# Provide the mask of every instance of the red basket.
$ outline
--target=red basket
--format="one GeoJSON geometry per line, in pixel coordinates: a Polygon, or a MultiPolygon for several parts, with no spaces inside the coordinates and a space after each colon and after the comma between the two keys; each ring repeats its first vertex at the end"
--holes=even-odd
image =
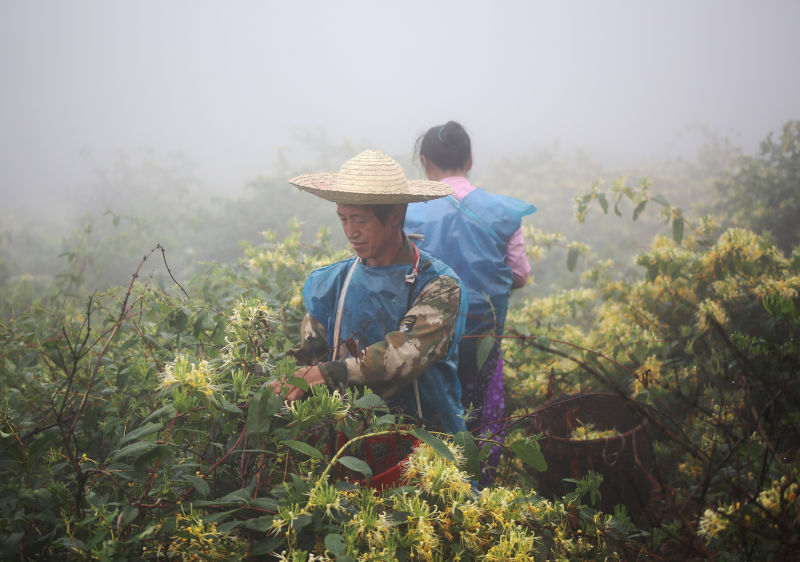
{"type": "MultiPolygon", "coordinates": [[[[369,437],[364,440],[364,461],[371,467],[373,475],[368,479],[361,477],[360,473],[354,472],[340,465],[336,467],[335,474],[338,479],[347,479],[360,485],[369,487],[379,491],[403,485],[403,464],[409,457],[414,448],[419,444],[419,440],[411,435],[404,433],[393,433],[393,434],[369,437]]],[[[347,436],[339,431],[337,447],[341,448],[348,440],[347,436]]]]}
{"type": "Polygon", "coordinates": [[[373,475],[369,480],[363,479],[358,480],[358,484],[368,486],[379,491],[398,486],[403,484],[403,465],[419,442],[415,437],[402,433],[371,437],[365,440],[366,461],[373,471],[373,475]]]}

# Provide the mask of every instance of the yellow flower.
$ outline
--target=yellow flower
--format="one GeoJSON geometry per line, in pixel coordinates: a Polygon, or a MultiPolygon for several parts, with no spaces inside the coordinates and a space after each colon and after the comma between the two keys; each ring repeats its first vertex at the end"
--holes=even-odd
{"type": "Polygon", "coordinates": [[[198,364],[192,363],[182,354],[178,354],[173,362],[167,363],[163,372],[160,377],[159,389],[165,389],[173,387],[177,387],[188,393],[196,392],[208,397],[211,401],[216,402],[214,394],[222,389],[215,383],[220,374],[210,368],[208,361],[202,359],[198,364]]]}
{"type": "Polygon", "coordinates": [[[705,510],[705,511],[699,522],[698,530],[698,534],[707,538],[710,539],[724,531],[728,526],[728,521],[727,517],[721,516],[719,512],[710,508],[705,510]]]}

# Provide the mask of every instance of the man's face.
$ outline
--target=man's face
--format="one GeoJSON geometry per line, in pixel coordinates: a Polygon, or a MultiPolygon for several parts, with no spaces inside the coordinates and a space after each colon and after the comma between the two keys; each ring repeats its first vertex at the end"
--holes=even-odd
{"type": "Polygon", "coordinates": [[[400,239],[397,234],[399,229],[395,227],[397,213],[393,211],[382,224],[370,206],[358,205],[337,204],[337,211],[344,233],[355,252],[367,266],[381,266],[391,264],[399,248],[395,247],[400,239]]]}

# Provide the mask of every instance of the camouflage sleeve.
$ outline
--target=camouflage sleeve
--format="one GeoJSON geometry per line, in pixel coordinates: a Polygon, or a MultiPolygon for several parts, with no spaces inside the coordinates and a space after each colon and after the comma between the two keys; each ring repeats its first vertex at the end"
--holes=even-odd
{"type": "Polygon", "coordinates": [[[458,280],[447,276],[439,276],[425,286],[404,317],[399,321],[397,330],[387,333],[384,339],[367,347],[359,358],[351,357],[341,360],[318,363],[319,368],[330,387],[339,387],[345,385],[368,385],[377,393],[386,398],[394,394],[397,390],[410,383],[436,362],[445,358],[452,340],[460,303],[461,289],[458,280]]]}
{"type": "Polygon", "coordinates": [[[297,360],[297,365],[313,365],[326,356],[328,351],[327,340],[327,330],[325,326],[314,318],[308,313],[306,313],[301,324],[301,341],[300,346],[289,351],[297,360]]]}

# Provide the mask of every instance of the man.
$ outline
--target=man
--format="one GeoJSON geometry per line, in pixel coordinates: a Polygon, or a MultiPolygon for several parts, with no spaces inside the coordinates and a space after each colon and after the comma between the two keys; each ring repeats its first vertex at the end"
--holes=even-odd
{"type": "MultiPolygon", "coordinates": [[[[295,355],[303,366],[296,373],[310,385],[324,384],[333,389],[353,385],[368,386],[391,406],[417,416],[433,427],[453,433],[464,429],[461,389],[457,374],[457,346],[465,325],[468,296],[456,274],[444,263],[421,251],[403,234],[406,204],[444,197],[452,191],[446,184],[430,181],[408,181],[400,166],[383,152],[368,149],[346,162],[337,174],[305,174],[288,180],[292,185],[335,203],[344,232],[357,256],[311,272],[302,292],[307,312],[302,323],[302,342],[295,355]]],[[[286,398],[291,401],[304,396],[300,388],[290,386],[286,398]]],[[[276,381],[271,385],[275,393],[280,392],[282,384],[276,381]]]]}

